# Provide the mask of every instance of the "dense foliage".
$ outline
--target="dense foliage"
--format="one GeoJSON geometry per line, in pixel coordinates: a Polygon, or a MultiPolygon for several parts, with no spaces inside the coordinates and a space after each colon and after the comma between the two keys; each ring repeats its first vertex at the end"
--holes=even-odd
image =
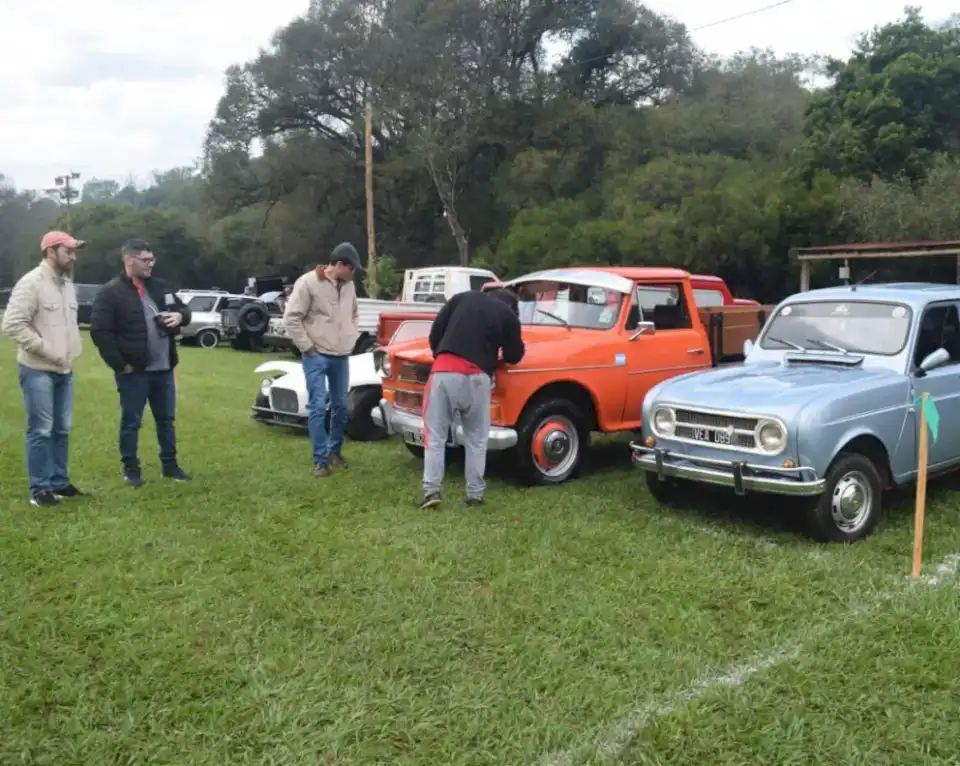
{"type": "MultiPolygon", "coordinates": [[[[864,35],[847,62],[810,60],[755,50],[723,61],[696,48],[682,25],[626,0],[315,0],[308,13],[281,30],[255,60],[228,69],[226,88],[209,128],[202,167],[163,171],[146,190],[93,178],[69,212],[69,229],[92,243],[78,266],[78,281],[102,281],[116,272],[118,246],[127,236],[142,235],[156,244],[164,274],[187,286],[239,287],[246,276],[300,270],[323,259],[333,244],[346,238],[366,250],[362,115],[367,102],[374,108],[375,216],[382,286],[395,287],[398,268],[463,262],[490,265],[502,276],[551,265],[603,263],[668,264],[724,276],[737,292],[769,302],[797,289],[800,280],[789,249],[819,243],[960,237],[960,28],[954,23],[933,27],[908,7],[901,19],[864,35]]],[[[52,224],[67,226],[67,211],[50,200],[3,185],[0,177],[0,285],[8,284],[34,260],[41,231],[52,224]]],[[[946,263],[922,268],[952,280],[954,266],[946,263]]],[[[815,275],[815,284],[831,281],[836,272],[828,265],[815,275]]],[[[883,273],[917,274],[919,267],[904,263],[883,273]]]]}

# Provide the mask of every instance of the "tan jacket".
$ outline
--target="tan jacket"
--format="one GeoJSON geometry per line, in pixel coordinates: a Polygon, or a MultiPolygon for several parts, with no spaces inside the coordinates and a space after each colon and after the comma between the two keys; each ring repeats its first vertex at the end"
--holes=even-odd
{"type": "Polygon", "coordinates": [[[351,354],[359,335],[359,309],[354,282],[341,283],[339,287],[325,275],[323,266],[298,277],[287,300],[283,320],[289,336],[303,354],[318,353],[343,356],[351,354]]]}
{"type": "Polygon", "coordinates": [[[66,277],[59,277],[45,260],[40,265],[23,276],[14,286],[3,316],[2,331],[19,345],[17,360],[21,364],[32,369],[66,374],[72,371],[73,363],[81,355],[82,343],[77,320],[78,303],[73,281],[66,277]]]}

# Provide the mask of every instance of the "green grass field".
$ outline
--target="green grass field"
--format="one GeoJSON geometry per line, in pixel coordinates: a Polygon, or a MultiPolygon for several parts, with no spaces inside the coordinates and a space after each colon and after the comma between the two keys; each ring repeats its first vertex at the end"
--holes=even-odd
{"type": "Polygon", "coordinates": [[[420,465],[397,440],[344,448],[353,467],[326,480],[313,479],[307,438],[258,425],[249,419],[259,357],[229,350],[184,349],[177,425],[183,467],[195,476],[192,485],[161,482],[150,414],[140,437],[147,486],[135,492],[122,484],[116,444],[118,405],[112,380],[87,337],[77,382],[72,448],[73,480],[93,495],[48,511],[28,506],[23,458],[23,417],[12,344],[0,341],[0,365],[8,392],[0,404],[0,765],[18,764],[271,764],[518,764],[957,764],[960,735],[960,600],[955,580],[960,540],[956,481],[931,484],[923,581],[911,581],[912,494],[892,496],[876,536],[850,547],[817,545],[800,536],[772,502],[749,508],[704,498],[702,509],[670,510],[654,504],[627,459],[626,438],[604,440],[584,477],[561,487],[529,489],[492,476],[485,508],[471,509],[462,504],[462,476],[453,475],[440,510],[419,512],[420,465]]]}

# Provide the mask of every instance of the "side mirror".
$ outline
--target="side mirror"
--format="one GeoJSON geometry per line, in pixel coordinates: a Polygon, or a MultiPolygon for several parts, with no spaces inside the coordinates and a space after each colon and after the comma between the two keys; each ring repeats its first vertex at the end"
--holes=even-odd
{"type": "Polygon", "coordinates": [[[921,362],[917,371],[917,376],[922,377],[927,373],[950,362],[950,353],[944,348],[940,348],[925,357],[921,362]]]}
{"type": "Polygon", "coordinates": [[[634,341],[645,335],[654,335],[656,331],[655,324],[649,321],[642,321],[638,324],[637,329],[629,338],[630,341],[634,341]]]}
{"type": "Polygon", "coordinates": [[[754,347],[754,342],[750,339],[746,339],[743,344],[743,350],[744,356],[748,356],[752,351],[754,347]]]}

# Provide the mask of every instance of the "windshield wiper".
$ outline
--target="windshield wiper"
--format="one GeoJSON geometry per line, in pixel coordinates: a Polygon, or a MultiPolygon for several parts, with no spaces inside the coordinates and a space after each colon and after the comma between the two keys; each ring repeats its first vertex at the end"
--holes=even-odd
{"type": "Polygon", "coordinates": [[[788,346],[800,351],[807,351],[808,349],[798,344],[788,341],[784,340],[780,338],[768,335],[766,339],[779,343],[783,345],[788,346]]]}
{"type": "Polygon", "coordinates": [[[826,348],[845,354],[851,353],[846,349],[834,344],[822,340],[811,338],[805,338],[806,342],[819,345],[826,348]]]}
{"type": "Polygon", "coordinates": [[[539,308],[535,307],[536,311],[558,321],[568,328],[570,327],[569,323],[561,317],[551,313],[539,308]]]}

